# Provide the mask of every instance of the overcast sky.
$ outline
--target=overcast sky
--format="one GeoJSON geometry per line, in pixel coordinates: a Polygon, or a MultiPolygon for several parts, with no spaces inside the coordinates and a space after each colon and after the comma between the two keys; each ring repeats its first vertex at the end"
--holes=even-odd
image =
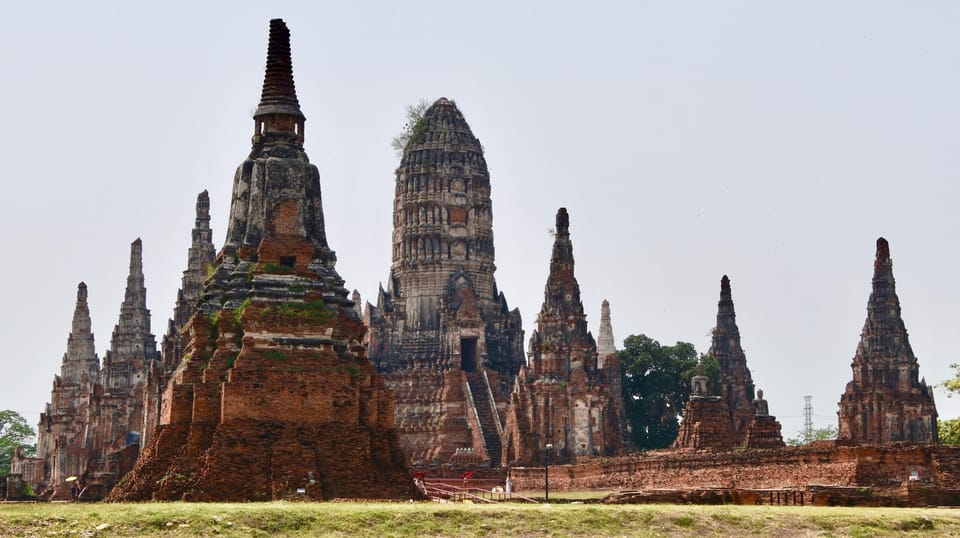
{"type": "MultiPolygon", "coordinates": [[[[890,240],[899,297],[922,377],[937,384],[950,376],[960,322],[957,240],[960,158],[960,4],[953,2],[447,2],[224,2],[8,3],[0,20],[3,191],[0,227],[6,231],[0,274],[4,289],[0,320],[0,409],[15,409],[35,426],[66,348],[78,282],[87,282],[98,354],[105,355],[124,294],[130,242],[142,237],[148,302],[158,342],[170,317],[187,255],[197,192],[209,189],[215,245],[222,247],[234,170],[248,153],[264,68],[269,18],[284,17],[291,31],[295,80],[306,122],[306,152],[320,170],[329,243],[338,254],[338,272],[368,300],[388,275],[396,156],[389,142],[403,127],[405,106],[421,99],[454,98],[484,148],[491,176],[498,285],[512,307],[520,307],[528,339],[543,299],[556,209],[567,206],[579,280],[591,329],[596,333],[601,300],[610,299],[615,337],[643,333],[665,344],[688,340],[705,353],[715,321],[721,275],[729,274],[747,363],[789,438],[801,430],[803,395],[812,395],[816,426],[833,425],[864,321],[877,236],[890,240]]],[[[960,399],[936,393],[941,418],[960,416],[960,399]]]]}

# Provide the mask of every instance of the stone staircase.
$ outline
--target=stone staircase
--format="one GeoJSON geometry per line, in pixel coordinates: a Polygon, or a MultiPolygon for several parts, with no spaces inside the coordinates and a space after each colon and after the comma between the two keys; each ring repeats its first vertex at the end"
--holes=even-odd
{"type": "Polygon", "coordinates": [[[499,467],[502,452],[500,437],[502,427],[499,423],[499,418],[495,413],[495,408],[490,396],[490,390],[487,380],[482,371],[465,372],[467,380],[473,400],[473,404],[480,422],[483,437],[492,467],[499,467]]]}

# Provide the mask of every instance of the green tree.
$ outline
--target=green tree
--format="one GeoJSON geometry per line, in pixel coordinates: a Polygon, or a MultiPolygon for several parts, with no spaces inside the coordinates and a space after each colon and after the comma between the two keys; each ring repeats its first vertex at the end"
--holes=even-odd
{"type": "MultiPolygon", "coordinates": [[[[690,380],[696,373],[698,356],[693,344],[678,341],[674,346],[663,346],[656,341],[644,335],[632,335],[624,340],[624,349],[618,353],[622,365],[623,375],[622,381],[624,405],[633,443],[637,448],[645,450],[668,447],[675,439],[679,430],[679,420],[690,395],[690,380]]],[[[703,355],[704,373],[710,379],[713,390],[718,390],[719,368],[715,360],[703,355]]]]}
{"type": "Polygon", "coordinates": [[[938,418],[938,435],[940,443],[946,445],[960,445],[960,418],[953,418],[955,419],[939,420],[938,418]]]}
{"type": "Polygon", "coordinates": [[[822,428],[814,428],[808,437],[805,432],[801,431],[796,437],[787,439],[785,443],[791,446],[797,446],[809,443],[813,441],[836,439],[838,432],[837,427],[830,425],[822,428]]]}
{"type": "Polygon", "coordinates": [[[35,434],[34,430],[29,426],[24,418],[16,412],[11,410],[0,410],[0,474],[6,474],[10,472],[10,465],[16,446],[24,446],[26,455],[31,456],[35,453],[35,445],[31,444],[35,434]]]}

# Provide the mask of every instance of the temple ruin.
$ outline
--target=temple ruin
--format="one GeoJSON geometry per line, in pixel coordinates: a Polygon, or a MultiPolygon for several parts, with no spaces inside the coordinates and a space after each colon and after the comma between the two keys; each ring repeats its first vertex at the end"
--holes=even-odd
{"type": "Polygon", "coordinates": [[[529,363],[521,368],[511,397],[503,436],[505,449],[503,457],[504,465],[535,465],[543,461],[547,455],[559,464],[574,461],[579,457],[617,455],[622,449],[622,395],[613,388],[619,386],[620,366],[615,354],[607,355],[603,367],[599,367],[596,341],[588,330],[578,283],[574,275],[574,262],[567,209],[560,208],[556,216],[555,237],[542,307],[537,319],[537,328],[529,338],[529,363]]]}
{"type": "Polygon", "coordinates": [[[736,318],[729,278],[725,274],[721,280],[721,290],[715,327],[712,331],[712,344],[707,354],[715,359],[720,368],[719,396],[714,396],[701,367],[691,381],[691,397],[686,405],[679,433],[672,447],[681,449],[710,450],[727,450],[740,446],[755,448],[777,448],[785,446],[781,433],[781,426],[769,412],[768,404],[759,390],[755,395],[751,372],[747,366],[736,318]]]}
{"type": "Polygon", "coordinates": [[[520,311],[509,309],[505,296],[496,286],[489,173],[480,144],[454,102],[443,97],[431,105],[413,128],[396,174],[391,267],[386,290],[381,287],[375,305],[367,304],[364,320],[369,330],[364,341],[370,358],[396,395],[396,421],[405,453],[415,465],[498,465],[501,458],[500,432],[514,377],[524,362],[520,311]]]}
{"type": "Polygon", "coordinates": [[[86,284],[82,282],[78,285],[76,304],[66,350],[62,362],[59,375],[54,376],[50,400],[42,414],[38,430],[37,456],[48,470],[40,480],[52,486],[51,499],[60,500],[70,499],[70,486],[65,480],[70,476],[80,477],[86,472],[89,456],[86,440],[87,425],[91,412],[91,402],[95,386],[100,380],[100,361],[95,350],[94,336],[91,330],[91,320],[87,301],[88,293],[86,284]]]}
{"type": "Polygon", "coordinates": [[[911,347],[902,317],[899,299],[896,293],[888,242],[882,237],[877,240],[871,295],[868,300],[866,319],[852,364],[853,378],[847,385],[839,403],[839,428],[838,441],[847,444],[873,444],[895,442],[938,443],[937,414],[932,387],[919,377],[919,365],[911,347]]]}
{"type": "Polygon", "coordinates": [[[184,327],[188,342],[184,354],[164,392],[157,431],[135,467],[113,491],[110,500],[179,500],[228,501],[294,498],[408,498],[417,496],[394,427],[393,396],[366,356],[362,341],[365,329],[334,266],[337,258],[326,241],[318,170],[303,151],[304,119],[294,87],[288,28],[281,19],[272,19],[262,97],[255,114],[252,153],[237,169],[226,241],[201,294],[200,306],[184,327]]]}

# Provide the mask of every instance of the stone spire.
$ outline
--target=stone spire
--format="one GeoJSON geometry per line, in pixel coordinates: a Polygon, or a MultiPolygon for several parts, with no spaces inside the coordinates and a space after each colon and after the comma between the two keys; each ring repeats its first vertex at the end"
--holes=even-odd
{"type": "Polygon", "coordinates": [[[597,340],[598,360],[598,367],[603,368],[606,357],[617,352],[615,345],[615,340],[611,323],[610,310],[609,302],[606,299],[602,301],[599,331],[597,340]]]}
{"type": "Polygon", "coordinates": [[[200,294],[209,271],[215,263],[216,251],[212,241],[212,231],[210,227],[210,204],[208,192],[205,190],[197,195],[195,225],[191,233],[192,241],[188,251],[187,267],[183,273],[181,286],[174,312],[173,324],[178,331],[186,324],[199,302],[200,294]]]}
{"type": "Polygon", "coordinates": [[[596,344],[587,329],[586,317],[581,300],[579,285],[574,275],[574,264],[573,249],[569,231],[569,218],[566,208],[560,208],[556,215],[555,239],[552,250],[549,275],[545,287],[543,304],[537,320],[537,328],[531,337],[529,354],[535,358],[531,368],[536,375],[568,375],[572,369],[582,365],[589,370],[596,368],[596,344]]]}
{"type": "Polygon", "coordinates": [[[87,300],[88,294],[87,287],[84,282],[80,282],[78,286],[76,304],[72,322],[71,331],[67,343],[67,350],[63,357],[61,368],[61,378],[78,382],[85,375],[91,380],[97,380],[99,376],[99,359],[96,354],[95,349],[94,336],[91,330],[91,322],[87,300]]]}
{"type": "Polygon", "coordinates": [[[880,237],[877,241],[871,294],[868,300],[866,319],[852,364],[853,378],[848,384],[840,402],[838,440],[851,444],[880,443],[901,441],[927,443],[937,443],[937,414],[932,388],[919,378],[919,365],[911,347],[902,317],[899,299],[896,293],[888,242],[880,237]]]}
{"type": "Polygon", "coordinates": [[[556,217],[556,232],[542,307],[537,319],[537,327],[530,338],[528,352],[530,366],[522,368],[517,380],[517,387],[511,395],[511,402],[503,437],[506,446],[503,462],[509,465],[535,465],[542,460],[547,443],[553,444],[553,456],[557,463],[566,463],[579,456],[614,455],[622,449],[622,410],[619,386],[620,367],[614,355],[607,368],[597,369],[597,347],[593,337],[588,331],[578,283],[574,275],[574,260],[569,231],[569,217],[565,208],[559,208],[556,217]]]}
{"type": "Polygon", "coordinates": [[[263,98],[255,116],[259,125],[252,152],[235,174],[229,229],[224,248],[203,288],[198,309],[182,332],[192,336],[163,394],[158,431],[130,475],[110,493],[115,500],[180,499],[211,501],[271,500],[302,495],[313,499],[346,498],[407,498],[418,496],[404,460],[394,425],[394,400],[360,345],[365,329],[334,266],[335,257],[325,241],[318,172],[302,150],[296,103],[289,60],[289,35],[282,21],[273,20],[263,98]],[[190,480],[166,480],[173,476],[187,476],[190,480]]]}
{"type": "Polygon", "coordinates": [[[131,245],[131,250],[125,298],[121,306],[119,320],[113,331],[110,350],[105,355],[103,373],[103,385],[107,392],[118,391],[125,393],[144,380],[146,369],[152,361],[158,358],[155,336],[151,332],[151,321],[150,312],[146,306],[146,288],[144,282],[141,239],[137,238],[131,245]]]}
{"type": "Polygon", "coordinates": [[[480,143],[453,101],[442,97],[432,104],[413,127],[396,172],[392,244],[392,262],[386,286],[381,286],[375,303],[366,310],[364,318],[369,330],[364,341],[370,358],[397,394],[397,422],[404,448],[412,462],[475,464],[459,458],[467,454],[469,459],[499,463],[498,415],[504,413],[514,377],[524,362],[522,320],[518,309],[510,310],[505,295],[498,290],[495,277],[490,176],[480,143]],[[474,388],[468,393],[463,392],[465,375],[474,388]],[[479,417],[479,423],[470,424],[470,417],[479,417]]]}
{"type": "Polygon", "coordinates": [[[37,456],[44,460],[47,472],[46,483],[54,486],[53,499],[60,500],[69,499],[69,486],[64,486],[67,476],[80,476],[85,469],[88,454],[83,447],[93,385],[99,380],[99,359],[96,355],[87,300],[87,286],[82,282],[78,285],[76,305],[70,334],[67,341],[67,350],[63,357],[59,376],[55,376],[50,399],[41,415],[38,431],[37,456]]]}
{"type": "Polygon", "coordinates": [[[304,118],[299,106],[294,83],[289,30],[282,19],[271,19],[270,25],[266,67],[260,102],[254,116],[254,118],[278,113],[304,118]]]}
{"type": "Polygon", "coordinates": [[[721,280],[721,292],[718,304],[717,322],[712,334],[712,343],[708,352],[717,362],[720,368],[722,398],[732,416],[735,432],[738,439],[743,437],[749,424],[753,417],[752,403],[755,397],[754,386],[741,343],[739,330],[737,325],[729,278],[725,274],[721,280]]]}

